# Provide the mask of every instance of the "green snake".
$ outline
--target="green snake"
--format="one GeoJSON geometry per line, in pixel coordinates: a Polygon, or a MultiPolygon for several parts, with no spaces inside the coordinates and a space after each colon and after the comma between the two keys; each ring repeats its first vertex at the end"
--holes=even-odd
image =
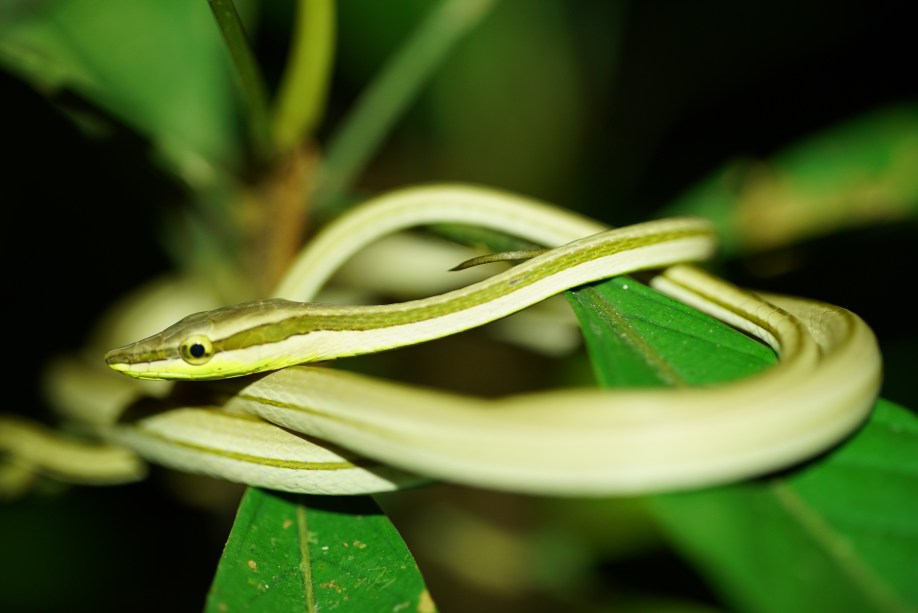
{"type": "Polygon", "coordinates": [[[221,406],[173,405],[134,421],[98,423],[98,435],[162,464],[244,483],[294,492],[354,494],[395,489],[434,479],[527,493],[595,496],[652,493],[724,483],[773,471],[820,453],[852,432],[871,410],[881,382],[881,358],[873,333],[858,316],[840,307],[806,299],[753,293],[736,287],[693,265],[715,253],[715,236],[709,223],[695,218],[666,219],[615,229],[578,214],[506,192],[461,185],[435,185],[399,190],[367,201],[325,227],[306,247],[272,298],[190,315],[155,335],[107,353],[109,367],[139,379],[215,380],[229,399],[221,406]],[[727,384],[697,388],[622,390],[560,390],[486,399],[393,383],[307,363],[381,351],[442,337],[499,319],[573,287],[638,270],[656,270],[651,286],[765,342],[777,352],[778,363],[760,374],[727,384]],[[414,226],[442,223],[466,224],[491,229],[546,247],[545,251],[480,282],[429,298],[385,305],[341,306],[309,302],[346,259],[381,236],[414,226]]]}

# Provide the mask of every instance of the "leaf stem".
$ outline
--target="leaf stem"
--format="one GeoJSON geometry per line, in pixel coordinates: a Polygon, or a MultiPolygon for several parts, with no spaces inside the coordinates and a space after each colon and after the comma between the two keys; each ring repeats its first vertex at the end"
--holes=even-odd
{"type": "Polygon", "coordinates": [[[289,54],[285,70],[282,77],[272,115],[272,130],[276,146],[282,152],[292,149],[303,139],[312,133],[324,110],[334,53],[335,37],[335,3],[331,0],[297,0],[296,14],[289,54]]]}
{"type": "Polygon", "coordinates": [[[444,0],[428,14],[414,33],[389,61],[378,76],[361,95],[350,114],[329,144],[324,161],[316,179],[313,207],[316,214],[329,216],[340,204],[342,194],[367,163],[395,122],[416,98],[421,89],[456,43],[479,23],[489,11],[496,0],[444,0]]]}
{"type": "Polygon", "coordinates": [[[240,82],[243,99],[247,110],[250,135],[256,155],[261,161],[269,158],[274,151],[268,118],[266,87],[240,17],[232,0],[207,0],[210,6],[230,54],[240,82]]]}

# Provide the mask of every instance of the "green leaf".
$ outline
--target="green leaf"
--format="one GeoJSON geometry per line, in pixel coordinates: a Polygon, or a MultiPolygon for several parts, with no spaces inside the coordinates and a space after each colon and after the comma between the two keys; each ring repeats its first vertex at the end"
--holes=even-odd
{"type": "Polygon", "coordinates": [[[698,492],[662,496],[652,501],[652,509],[683,552],[720,587],[726,597],[741,611],[918,611],[918,452],[918,419],[904,408],[881,399],[867,424],[851,441],[819,461],[783,475],[756,482],[698,492]]]}
{"type": "Polygon", "coordinates": [[[53,94],[61,89],[73,91],[151,140],[158,151],[182,177],[193,182],[209,180],[213,166],[227,165],[236,161],[238,142],[236,111],[228,57],[206,3],[181,0],[136,0],[129,2],[96,2],[92,0],[66,0],[36,4],[37,8],[24,10],[0,25],[0,64],[39,88],[53,94]]]}
{"type": "MultiPolygon", "coordinates": [[[[736,485],[655,497],[648,504],[682,553],[702,571],[733,608],[744,611],[918,611],[918,447],[918,418],[902,407],[880,399],[868,423],[846,443],[823,456],[781,474],[736,485]]],[[[619,279],[572,292],[572,297],[599,380],[605,385],[708,384],[753,373],[772,362],[757,342],[631,280],[619,279]]]]}
{"type": "Polygon", "coordinates": [[[606,387],[680,385],[728,381],[773,364],[777,358],[769,348],[737,332],[728,326],[689,307],[668,298],[627,277],[617,277],[600,285],[588,286],[568,293],[569,301],[579,319],[598,381],[606,387]],[[714,366],[709,355],[718,361],[714,366]]]}
{"type": "Polygon", "coordinates": [[[297,496],[249,488],[241,503],[207,600],[207,612],[262,611],[274,613],[313,611],[404,611],[434,612],[435,608],[414,560],[395,528],[369,497],[331,497],[297,496]]]}
{"type": "Polygon", "coordinates": [[[918,104],[910,101],[868,113],[827,129],[784,150],[768,160],[740,160],[731,162],[690,189],[664,210],[661,215],[701,215],[714,223],[722,240],[722,253],[727,257],[783,246],[848,229],[914,218],[918,213],[918,175],[915,171],[915,161],[918,157],[918,104]]]}

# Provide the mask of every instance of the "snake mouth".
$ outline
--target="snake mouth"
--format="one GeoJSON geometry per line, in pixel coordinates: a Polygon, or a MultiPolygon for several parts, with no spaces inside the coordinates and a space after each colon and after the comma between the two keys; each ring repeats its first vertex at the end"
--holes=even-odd
{"type": "Polygon", "coordinates": [[[122,363],[108,364],[114,370],[138,380],[153,380],[157,381],[168,380],[191,380],[196,378],[188,374],[164,371],[148,370],[141,370],[131,365],[122,363]]]}
{"type": "Polygon", "coordinates": [[[104,361],[112,369],[138,379],[162,379],[189,378],[184,373],[171,371],[166,365],[174,352],[157,347],[151,347],[144,340],[110,350],[104,355],[104,361]]]}
{"type": "Polygon", "coordinates": [[[176,379],[186,379],[190,377],[181,373],[162,372],[151,368],[151,363],[135,363],[125,359],[124,355],[118,350],[112,350],[105,355],[104,360],[109,367],[116,371],[136,379],[149,380],[176,379]]]}
{"type": "Polygon", "coordinates": [[[105,353],[104,360],[107,365],[114,370],[120,372],[133,376],[137,376],[138,365],[130,359],[130,354],[122,349],[115,349],[105,353]]]}
{"type": "Polygon", "coordinates": [[[150,362],[130,360],[130,355],[126,358],[118,349],[108,352],[105,356],[105,363],[114,370],[135,379],[144,380],[169,381],[187,381],[198,380],[205,381],[230,378],[250,374],[249,372],[238,372],[222,367],[215,368],[211,371],[201,371],[186,365],[182,362],[170,362],[166,360],[158,360],[150,362]]]}
{"type": "Polygon", "coordinates": [[[131,364],[117,359],[117,356],[106,356],[105,360],[109,367],[116,371],[137,379],[152,379],[157,378],[154,373],[147,371],[141,371],[131,364]]]}

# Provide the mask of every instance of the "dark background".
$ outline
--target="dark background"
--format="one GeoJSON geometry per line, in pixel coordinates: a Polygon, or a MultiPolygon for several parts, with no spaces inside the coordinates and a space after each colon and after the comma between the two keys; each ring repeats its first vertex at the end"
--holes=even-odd
{"type": "MultiPolygon", "coordinates": [[[[615,224],[646,218],[725,161],[737,157],[766,158],[783,147],[845,118],[917,95],[914,22],[908,2],[822,1],[752,3],[652,1],[630,3],[621,14],[600,1],[559,5],[558,13],[571,35],[588,117],[576,173],[567,174],[536,195],[567,203],[615,224]],[[621,18],[620,45],[609,39],[606,23],[621,18]]],[[[82,133],[57,107],[87,104],[67,91],[50,99],[10,74],[0,73],[3,119],[4,287],[5,363],[8,380],[4,410],[48,418],[38,379],[48,357],[80,347],[99,313],[126,289],[171,265],[158,240],[163,211],[183,198],[181,186],[149,163],[149,145],[125,127],[100,140],[82,133]],[[149,229],[125,236],[121,229],[127,216],[132,228],[149,229]],[[53,329],[53,340],[37,331],[53,329]]],[[[0,508],[4,550],[37,554],[20,558],[0,582],[0,605],[29,607],[16,594],[44,594],[35,610],[64,607],[68,610],[186,610],[199,610],[232,517],[218,519],[172,499],[160,474],[150,482],[116,489],[74,489],[64,499],[30,499],[0,508]],[[30,522],[44,530],[10,530],[30,522]]],[[[821,298],[857,311],[876,329],[888,357],[886,396],[915,407],[913,303],[905,294],[914,275],[918,230],[913,222],[861,230],[803,245],[804,264],[787,276],[760,279],[739,261],[730,264],[731,280],[821,298]]],[[[486,180],[511,189],[521,187],[518,177],[487,176],[476,168],[434,166],[424,162],[425,115],[414,110],[386,144],[393,155],[369,168],[363,185],[373,188],[430,180],[486,180]],[[416,165],[395,163],[414,158],[416,165]]],[[[336,75],[325,133],[329,132],[360,90],[364,73],[385,58],[385,42],[362,69],[346,62],[336,75]]],[[[709,599],[706,589],[672,557],[662,557],[652,563],[675,567],[671,590],[709,599]]],[[[283,17],[266,17],[259,39],[266,63],[283,47],[283,17]]],[[[343,22],[357,10],[342,5],[343,22]]],[[[496,11],[511,11],[518,2],[508,1],[496,11]]],[[[406,26],[395,24],[392,39],[406,26]]]]}

